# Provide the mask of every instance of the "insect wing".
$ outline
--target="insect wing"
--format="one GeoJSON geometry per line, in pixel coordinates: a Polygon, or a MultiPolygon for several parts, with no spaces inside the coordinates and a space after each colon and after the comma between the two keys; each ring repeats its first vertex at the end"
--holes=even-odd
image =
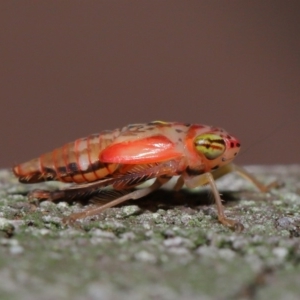
{"type": "Polygon", "coordinates": [[[156,135],[139,139],[131,140],[113,144],[105,149],[100,156],[100,161],[106,163],[134,164],[145,164],[164,161],[174,159],[182,156],[182,153],[176,150],[175,144],[166,137],[162,135],[156,135]]]}

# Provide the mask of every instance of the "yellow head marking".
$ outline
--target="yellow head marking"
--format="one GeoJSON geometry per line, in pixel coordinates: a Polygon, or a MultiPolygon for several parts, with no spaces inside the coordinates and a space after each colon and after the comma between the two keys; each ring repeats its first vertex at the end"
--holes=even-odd
{"type": "Polygon", "coordinates": [[[150,122],[150,124],[161,125],[167,125],[170,123],[163,121],[159,120],[155,120],[155,121],[150,122]]]}
{"type": "Polygon", "coordinates": [[[223,154],[225,150],[225,142],[223,138],[219,135],[215,134],[204,134],[197,136],[194,141],[195,149],[196,147],[197,152],[203,154],[208,160],[212,160],[217,158],[223,154]]]}

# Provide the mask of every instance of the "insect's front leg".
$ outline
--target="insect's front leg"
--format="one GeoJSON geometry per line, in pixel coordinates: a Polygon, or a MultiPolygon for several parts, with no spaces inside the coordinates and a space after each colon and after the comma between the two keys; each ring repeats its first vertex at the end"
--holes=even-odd
{"type": "Polygon", "coordinates": [[[200,175],[192,177],[184,177],[184,181],[187,187],[192,188],[193,188],[204,185],[209,184],[212,190],[216,204],[218,216],[218,219],[220,223],[232,229],[239,231],[243,230],[243,225],[237,221],[227,218],[224,212],[224,208],[222,204],[222,199],[221,199],[212,174],[210,173],[205,173],[200,175]]]}
{"type": "Polygon", "coordinates": [[[243,168],[234,164],[228,164],[216,170],[212,173],[213,177],[215,180],[231,172],[236,172],[241,176],[250,182],[257,187],[257,189],[264,193],[267,192],[273,188],[278,188],[281,184],[277,181],[271,182],[270,184],[266,185],[265,185],[257,180],[253,175],[243,168]]]}

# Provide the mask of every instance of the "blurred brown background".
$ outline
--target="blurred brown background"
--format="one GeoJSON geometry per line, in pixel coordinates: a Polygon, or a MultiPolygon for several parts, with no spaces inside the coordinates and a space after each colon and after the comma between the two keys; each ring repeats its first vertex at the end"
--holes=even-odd
{"type": "Polygon", "coordinates": [[[223,127],[241,139],[243,148],[252,147],[237,159],[242,164],[255,164],[299,163],[300,93],[300,1],[139,1],[84,1],[1,1],[0,6],[0,102],[0,122],[1,142],[0,167],[8,167],[15,163],[24,161],[80,137],[106,129],[111,129],[131,123],[146,122],[157,119],[209,124],[223,127]]]}

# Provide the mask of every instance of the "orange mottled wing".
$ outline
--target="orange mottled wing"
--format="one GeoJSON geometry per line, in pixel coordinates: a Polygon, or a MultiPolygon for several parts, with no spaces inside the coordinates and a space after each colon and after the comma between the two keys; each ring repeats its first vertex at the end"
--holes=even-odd
{"type": "Polygon", "coordinates": [[[106,163],[134,164],[145,164],[159,162],[173,159],[182,156],[182,153],[178,152],[173,142],[166,137],[161,135],[157,135],[155,136],[147,137],[140,139],[125,141],[118,143],[113,144],[105,149],[100,155],[100,161],[106,163]]]}

